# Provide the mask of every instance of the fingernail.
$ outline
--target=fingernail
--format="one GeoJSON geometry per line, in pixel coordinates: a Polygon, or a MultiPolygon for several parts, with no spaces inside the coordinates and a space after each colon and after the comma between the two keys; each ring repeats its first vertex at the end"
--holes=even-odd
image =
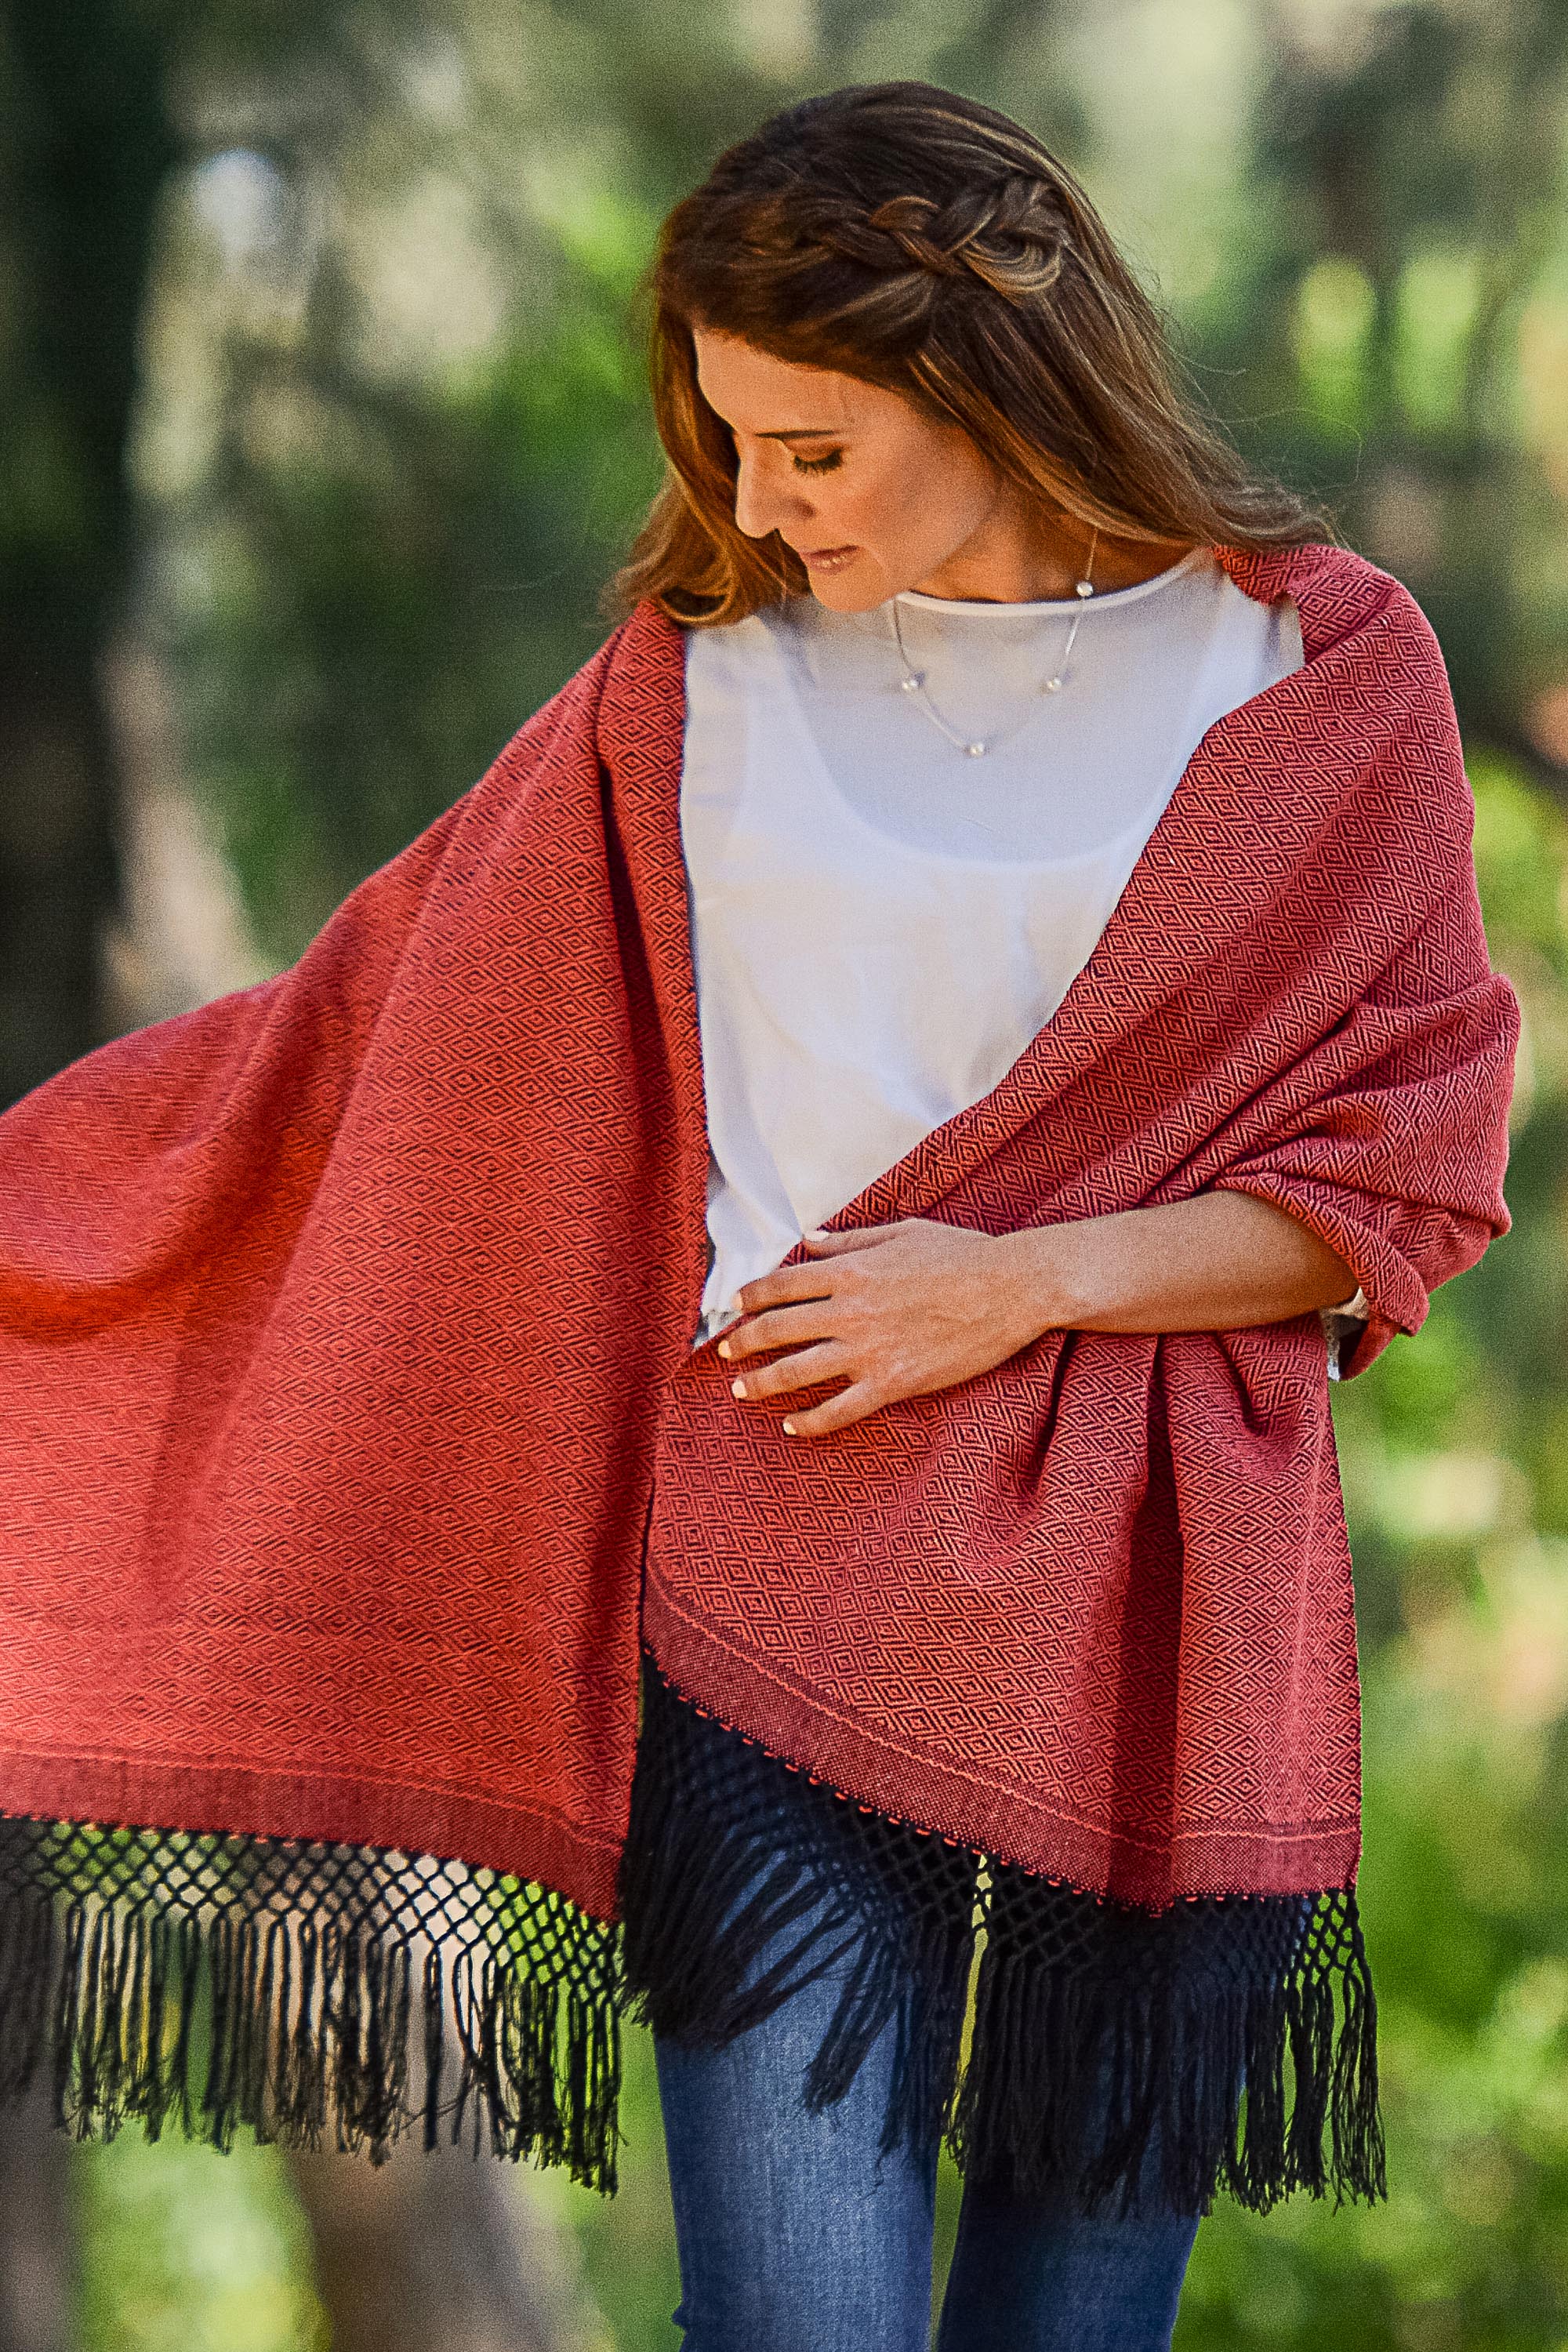
{"type": "Polygon", "coordinates": [[[721,1359],[729,1360],[731,1354],[731,1345],[727,1339],[721,1339],[718,1344],[716,1352],[721,1359]]]}
{"type": "Polygon", "coordinates": [[[781,1425],[784,1433],[793,1436],[797,1433],[795,1423],[790,1419],[785,1419],[781,1425]]]}
{"type": "Polygon", "coordinates": [[[746,1388],[743,1380],[738,1378],[731,1382],[731,1393],[738,1398],[743,1398],[746,1394],[746,1388]]]}

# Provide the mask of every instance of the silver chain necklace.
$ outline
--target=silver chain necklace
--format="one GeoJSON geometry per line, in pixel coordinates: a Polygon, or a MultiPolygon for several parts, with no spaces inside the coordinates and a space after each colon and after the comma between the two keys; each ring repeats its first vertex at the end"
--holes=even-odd
{"type": "MultiPolygon", "coordinates": [[[[937,711],[925,689],[924,674],[914,669],[901,636],[897,594],[890,601],[894,637],[904,672],[900,683],[902,693],[914,698],[915,704],[953,746],[972,758],[980,757],[1017,732],[1032,714],[1029,709],[1009,729],[979,740],[970,740],[952,730],[937,711]]],[[[1083,602],[1074,614],[1057,673],[1042,681],[1039,690],[1053,695],[1060,690],[1082,614],[1083,602]]],[[[1094,593],[1090,576],[1098,534],[1097,525],[1091,533],[1084,576],[1075,583],[1075,594],[1085,603],[1094,593]]]]}

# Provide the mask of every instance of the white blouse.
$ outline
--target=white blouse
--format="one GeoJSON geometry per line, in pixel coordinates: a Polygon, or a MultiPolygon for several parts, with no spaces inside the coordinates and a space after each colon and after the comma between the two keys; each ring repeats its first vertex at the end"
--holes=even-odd
{"type": "MultiPolygon", "coordinates": [[[[805,594],[727,626],[688,631],[680,824],[689,877],[710,1155],[707,1211],[711,1255],[698,1342],[731,1318],[733,1295],[939,1125],[990,1091],[1054,1012],[1089,955],[1198,740],[1216,719],[1301,664],[1300,620],[1288,599],[1267,606],[1238,590],[1205,547],[1151,580],[1089,598],[994,604],[900,593],[899,627],[931,704],[958,735],[989,742],[984,757],[966,757],[904,690],[891,605],[839,615],[805,594]],[[1081,615],[1061,690],[1042,692],[1081,615]]],[[[1361,1295],[1323,1315],[1331,1373],[1338,1375],[1338,1317],[1366,1312],[1361,1295]]]]}

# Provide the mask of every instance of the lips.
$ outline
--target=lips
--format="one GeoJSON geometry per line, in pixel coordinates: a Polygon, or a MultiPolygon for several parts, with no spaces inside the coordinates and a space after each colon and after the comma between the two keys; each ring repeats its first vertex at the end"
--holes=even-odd
{"type": "Polygon", "coordinates": [[[857,547],[852,543],[847,545],[813,551],[798,551],[803,561],[809,565],[824,563],[846,558],[858,551],[857,547]]]}

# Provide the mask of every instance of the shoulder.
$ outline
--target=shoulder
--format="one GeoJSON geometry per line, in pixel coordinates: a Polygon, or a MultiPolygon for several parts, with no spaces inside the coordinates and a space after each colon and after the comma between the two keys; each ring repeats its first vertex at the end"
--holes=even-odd
{"type": "Polygon", "coordinates": [[[1447,667],[1436,631],[1415,594],[1401,580],[1352,549],[1321,542],[1259,554],[1215,549],[1236,585],[1265,602],[1289,594],[1298,606],[1305,659],[1295,688],[1279,704],[1281,742],[1309,772],[1335,772],[1342,778],[1342,810],[1401,855],[1416,837],[1444,843],[1455,855],[1468,855],[1475,813],[1447,667]]]}
{"type": "Polygon", "coordinates": [[[1421,669],[1443,671],[1442,655],[1435,630],[1414,593],[1399,578],[1352,548],[1313,542],[1289,551],[1282,566],[1289,592],[1303,611],[1303,632],[1310,658],[1342,646],[1352,652],[1374,648],[1381,659],[1398,655],[1415,661],[1421,669]]]}
{"type": "Polygon", "coordinates": [[[1316,636],[1314,657],[1330,693],[1335,723],[1363,746],[1365,796],[1381,826],[1394,833],[1405,845],[1420,837],[1462,860],[1469,857],[1475,808],[1447,665],[1436,632],[1413,591],[1394,575],[1349,549],[1326,548],[1302,551],[1323,559],[1310,567],[1308,594],[1316,636]]]}
{"type": "Polygon", "coordinates": [[[532,766],[547,751],[564,751],[576,743],[609,753],[679,730],[685,717],[688,686],[700,677],[717,677],[723,664],[752,663],[770,641],[771,616],[752,615],[738,623],[698,627],[684,627],[646,599],[618,622],[577,670],[521,725],[498,755],[489,774],[499,781],[532,766]]]}
{"type": "Polygon", "coordinates": [[[1435,727],[1446,733],[1455,723],[1447,671],[1436,633],[1415,595],[1397,577],[1350,547],[1317,542],[1259,553],[1217,547],[1215,553],[1236,585],[1263,603],[1289,595],[1300,615],[1305,660],[1344,703],[1374,728],[1435,727]]]}

